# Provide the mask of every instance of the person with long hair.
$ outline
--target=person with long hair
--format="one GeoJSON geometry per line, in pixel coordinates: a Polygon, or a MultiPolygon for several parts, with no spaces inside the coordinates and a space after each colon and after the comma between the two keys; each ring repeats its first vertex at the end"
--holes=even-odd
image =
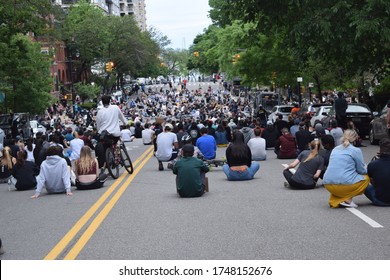
{"type": "Polygon", "coordinates": [[[310,150],[306,150],[302,151],[294,161],[287,166],[283,172],[283,174],[287,182],[285,182],[285,187],[289,187],[297,189],[311,189],[315,188],[318,179],[323,169],[324,161],[323,157],[319,155],[318,151],[319,151],[320,144],[319,140],[315,139],[309,143],[310,150]],[[291,171],[291,169],[296,167],[298,166],[294,175],[291,171]]]}
{"type": "Polygon", "coordinates": [[[7,146],[5,147],[4,147],[2,151],[2,155],[0,159],[0,182],[8,182],[12,175],[12,169],[15,163],[16,163],[16,159],[15,158],[11,156],[11,149],[7,146]]]}
{"type": "Polygon", "coordinates": [[[107,174],[101,173],[99,176],[99,166],[98,162],[96,158],[92,156],[91,149],[89,146],[82,146],[80,153],[80,158],[76,161],[75,168],[77,181],[76,179],[76,185],[77,189],[84,190],[100,188],[102,187],[107,178],[107,174]]]}
{"type": "Polygon", "coordinates": [[[330,155],[329,164],[323,178],[323,183],[325,187],[330,193],[329,204],[331,208],[344,207],[358,207],[352,200],[353,197],[363,194],[370,182],[365,165],[362,151],[354,145],[359,136],[355,130],[351,130],[347,129],[344,133],[342,140],[342,144],[335,147],[330,155]]]}
{"type": "Polygon", "coordinates": [[[26,150],[20,150],[17,155],[16,163],[13,167],[12,174],[17,181],[15,185],[15,188],[20,191],[33,189],[36,187],[37,183],[36,177],[39,173],[39,169],[34,162],[28,160],[28,156],[26,150]]]}
{"type": "Polygon", "coordinates": [[[226,150],[226,154],[227,164],[223,164],[223,170],[226,175],[228,180],[232,181],[251,180],[260,167],[259,163],[254,161],[252,163],[252,156],[251,151],[247,144],[245,144],[244,140],[244,136],[241,131],[236,130],[233,133],[232,143],[228,146],[226,150]]]}

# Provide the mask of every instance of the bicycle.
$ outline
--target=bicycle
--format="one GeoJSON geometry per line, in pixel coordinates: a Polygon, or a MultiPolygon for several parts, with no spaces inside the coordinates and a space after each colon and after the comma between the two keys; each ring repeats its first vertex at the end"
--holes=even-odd
{"type": "Polygon", "coordinates": [[[118,138],[114,137],[110,134],[106,134],[104,137],[105,155],[105,159],[106,167],[108,171],[112,178],[117,179],[119,176],[119,172],[120,166],[124,167],[129,174],[132,174],[134,169],[131,159],[127,151],[125,144],[118,138]]]}

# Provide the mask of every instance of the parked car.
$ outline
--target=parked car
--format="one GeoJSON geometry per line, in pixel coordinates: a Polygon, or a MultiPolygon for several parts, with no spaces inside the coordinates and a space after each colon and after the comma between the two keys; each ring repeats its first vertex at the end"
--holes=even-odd
{"type": "Polygon", "coordinates": [[[304,114],[309,114],[313,116],[314,116],[319,109],[324,106],[332,106],[332,104],[328,103],[309,103],[302,105],[302,106],[300,110],[301,113],[304,114]]]}
{"type": "MultiPolygon", "coordinates": [[[[369,130],[370,122],[374,119],[373,114],[370,109],[366,104],[360,103],[349,103],[346,111],[347,117],[346,115],[347,121],[352,121],[355,125],[359,132],[361,138],[363,139],[369,135],[369,130]]],[[[330,125],[330,121],[335,118],[335,111],[333,106],[329,112],[328,111],[328,115],[321,120],[325,127],[328,128],[330,125]]]]}
{"type": "Polygon", "coordinates": [[[294,108],[294,106],[290,105],[277,105],[275,106],[274,106],[268,118],[271,121],[274,123],[280,114],[283,116],[283,120],[289,121],[288,120],[288,115],[292,114],[291,113],[292,108],[294,108]]]}
{"type": "Polygon", "coordinates": [[[312,117],[310,120],[312,126],[314,127],[316,120],[320,120],[320,121],[326,116],[327,116],[332,107],[333,106],[320,106],[322,107],[318,107],[316,112],[312,117]]]}
{"type": "Polygon", "coordinates": [[[387,137],[387,130],[388,132],[387,125],[387,106],[385,106],[382,110],[381,112],[374,114],[375,118],[370,122],[369,129],[369,140],[371,144],[378,144],[381,139],[387,137]]]}
{"type": "Polygon", "coordinates": [[[2,128],[3,129],[5,134],[11,133],[12,123],[16,124],[18,132],[22,134],[24,139],[28,139],[28,138],[32,137],[32,130],[30,124],[30,117],[29,113],[15,113],[13,117],[13,119],[10,114],[4,114],[0,115],[0,128],[2,128]]]}

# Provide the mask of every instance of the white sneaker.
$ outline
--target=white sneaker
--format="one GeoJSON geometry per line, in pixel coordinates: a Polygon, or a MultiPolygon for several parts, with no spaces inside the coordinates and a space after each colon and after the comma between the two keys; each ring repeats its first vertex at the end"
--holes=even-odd
{"type": "Polygon", "coordinates": [[[345,202],[341,202],[340,205],[344,207],[354,208],[358,208],[358,206],[359,205],[355,204],[352,200],[351,203],[348,203],[344,201],[345,202]]]}

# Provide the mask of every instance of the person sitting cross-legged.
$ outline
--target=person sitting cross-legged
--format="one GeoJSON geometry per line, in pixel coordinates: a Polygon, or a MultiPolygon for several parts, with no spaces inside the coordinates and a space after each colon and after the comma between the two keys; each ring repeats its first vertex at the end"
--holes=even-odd
{"type": "Polygon", "coordinates": [[[99,165],[97,159],[92,156],[90,147],[86,146],[82,146],[80,153],[80,158],[76,162],[75,166],[76,180],[76,185],[77,189],[82,190],[94,189],[101,188],[106,180],[108,176],[104,173],[99,173],[99,165]]]}
{"type": "Polygon", "coordinates": [[[324,163],[323,157],[318,154],[320,144],[319,140],[313,140],[310,144],[310,150],[305,150],[300,153],[297,158],[292,163],[287,166],[283,173],[284,176],[287,181],[287,185],[285,182],[285,187],[290,187],[296,189],[311,189],[315,188],[318,179],[322,171],[324,163]],[[290,171],[291,168],[295,168],[299,163],[299,165],[294,174],[290,171]]]}
{"type": "Polygon", "coordinates": [[[205,190],[205,173],[209,171],[209,167],[201,160],[193,157],[194,151],[194,146],[191,144],[185,144],[181,150],[182,154],[182,158],[176,162],[173,168],[173,174],[177,174],[176,181],[176,186],[178,194],[182,197],[197,197],[202,196],[205,190]]]}
{"type": "Polygon", "coordinates": [[[226,150],[226,154],[227,164],[223,164],[223,170],[227,177],[228,181],[234,181],[249,180],[253,179],[255,173],[259,170],[260,166],[258,162],[254,161],[252,163],[252,156],[251,151],[247,144],[245,144],[244,139],[244,135],[240,131],[236,130],[233,134],[233,140],[226,150]]]}
{"type": "Polygon", "coordinates": [[[42,162],[39,175],[37,179],[37,186],[35,194],[30,198],[36,198],[40,196],[43,187],[46,187],[47,192],[51,194],[54,193],[65,193],[69,196],[73,195],[72,194],[71,189],[70,170],[66,161],[62,156],[62,148],[59,146],[50,146],[47,153],[48,154],[47,158],[42,162]]]}

